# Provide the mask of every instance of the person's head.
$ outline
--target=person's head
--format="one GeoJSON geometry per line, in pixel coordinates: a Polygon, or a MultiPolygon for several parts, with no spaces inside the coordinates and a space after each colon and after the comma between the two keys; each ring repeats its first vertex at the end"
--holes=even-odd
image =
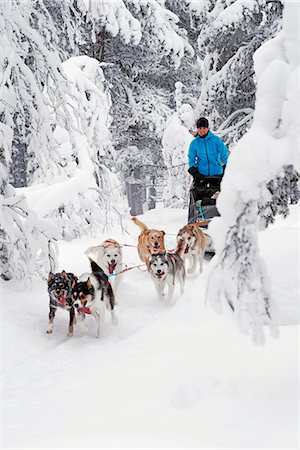
{"type": "Polygon", "coordinates": [[[204,117],[202,117],[198,119],[196,123],[198,135],[201,137],[202,137],[206,136],[209,130],[209,125],[208,120],[204,117]]]}

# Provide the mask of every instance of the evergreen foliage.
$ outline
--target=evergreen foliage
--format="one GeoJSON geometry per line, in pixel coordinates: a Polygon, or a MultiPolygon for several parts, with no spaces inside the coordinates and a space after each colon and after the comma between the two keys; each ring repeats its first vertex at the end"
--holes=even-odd
{"type": "Polygon", "coordinates": [[[300,198],[299,184],[300,176],[298,172],[295,169],[293,165],[287,165],[283,167],[275,178],[266,183],[265,188],[269,191],[269,195],[267,194],[263,196],[258,208],[259,215],[261,219],[263,227],[267,227],[274,222],[276,217],[280,215],[285,219],[289,213],[289,206],[292,204],[297,204],[300,198]]]}
{"type": "MultiPolygon", "coordinates": [[[[267,2],[263,0],[234,0],[229,2],[225,0],[204,0],[202,7],[193,11],[198,16],[202,23],[201,29],[198,39],[198,49],[201,60],[201,92],[196,109],[196,116],[204,115],[209,117],[213,129],[218,130],[218,134],[224,137],[226,144],[235,144],[248,129],[252,122],[255,100],[255,84],[253,62],[253,54],[263,43],[277,34],[280,29],[283,5],[279,2],[267,2]]],[[[190,9],[194,8],[194,2],[190,2],[190,9]]]]}
{"type": "Polygon", "coordinates": [[[250,129],[240,140],[230,155],[217,204],[221,217],[214,220],[210,227],[216,246],[216,264],[210,276],[208,292],[208,299],[217,309],[221,308],[222,300],[226,299],[235,313],[240,328],[247,333],[251,333],[255,343],[263,343],[265,338],[264,325],[269,325],[273,335],[277,333],[277,318],[276,307],[273,303],[271,286],[259,251],[258,230],[272,223],[278,214],[286,217],[290,205],[299,201],[299,160],[295,137],[299,129],[299,115],[295,114],[299,88],[297,81],[299,73],[299,60],[296,42],[298,38],[295,17],[299,5],[287,3],[284,10],[283,30],[273,39],[265,43],[254,55],[255,69],[257,80],[257,92],[253,124],[250,129]]]}

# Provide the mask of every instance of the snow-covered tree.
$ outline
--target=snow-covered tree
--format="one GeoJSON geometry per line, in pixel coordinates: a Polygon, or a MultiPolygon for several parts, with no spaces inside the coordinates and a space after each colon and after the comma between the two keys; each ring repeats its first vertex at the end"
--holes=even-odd
{"type": "Polygon", "coordinates": [[[251,332],[254,341],[260,343],[264,341],[264,325],[269,325],[276,334],[276,307],[272,300],[272,291],[269,285],[264,263],[259,253],[258,238],[258,229],[272,221],[272,217],[278,213],[287,214],[288,204],[296,202],[299,198],[299,191],[297,185],[299,174],[298,138],[300,129],[300,119],[297,113],[299,93],[299,34],[297,26],[297,17],[299,17],[299,4],[286,1],[283,13],[283,30],[273,39],[264,44],[254,55],[255,70],[257,81],[257,91],[253,125],[232,151],[222,183],[222,191],[216,204],[222,216],[213,220],[209,228],[216,247],[216,265],[211,274],[208,289],[208,300],[217,308],[221,307],[222,299],[226,299],[234,310],[240,328],[246,333],[251,332]]]}
{"type": "MultiPolygon", "coordinates": [[[[80,68],[74,64],[70,74],[62,65],[57,53],[53,49],[54,38],[48,43],[52,51],[47,48],[44,40],[48,33],[39,29],[39,25],[45,21],[33,19],[36,13],[34,6],[41,5],[40,16],[44,2],[14,2],[0,3],[0,22],[1,26],[0,57],[1,73],[0,86],[1,160],[1,199],[3,207],[1,259],[4,267],[3,278],[26,277],[37,271],[39,258],[44,259],[43,270],[56,270],[51,240],[59,236],[58,229],[40,218],[48,217],[58,223],[61,237],[74,237],[99,225],[106,227],[112,222],[108,212],[114,210],[117,217],[125,210],[121,195],[116,195],[116,201],[111,200],[119,188],[119,182],[99,160],[105,160],[104,153],[113,151],[108,130],[109,97],[105,93],[103,74],[97,61],[84,60],[79,62],[80,68]],[[21,143],[22,145],[23,170],[27,169],[24,184],[32,185],[19,194],[8,184],[8,173],[12,160],[12,156],[21,143]],[[29,203],[29,207],[23,196],[24,192],[29,203]],[[39,221],[34,214],[38,213],[39,221]]],[[[50,30],[55,35],[55,28],[50,30]]],[[[48,27],[55,22],[49,22],[48,27]]]]}
{"type": "Polygon", "coordinates": [[[280,29],[281,23],[282,6],[281,2],[269,2],[265,0],[205,0],[198,2],[191,0],[185,0],[199,24],[198,50],[201,61],[201,92],[194,116],[205,116],[209,117],[211,125],[228,144],[234,144],[245,132],[251,124],[255,100],[255,88],[253,64],[253,53],[265,41],[275,36],[280,29]]]}
{"type": "Polygon", "coordinates": [[[70,92],[66,95],[69,118],[69,131],[57,126],[54,132],[54,137],[60,157],[64,167],[64,177],[57,179],[55,183],[48,183],[42,190],[38,187],[40,195],[35,207],[42,217],[54,217],[59,226],[63,238],[71,238],[108,226],[112,223],[112,218],[120,213],[124,214],[126,207],[120,191],[120,183],[116,177],[106,166],[106,158],[114,157],[114,152],[108,127],[111,119],[109,114],[110,102],[110,97],[105,89],[105,81],[99,61],[85,56],[71,58],[62,64],[62,69],[68,80],[70,92]]]}
{"type": "MultiPolygon", "coordinates": [[[[179,23],[180,18],[173,12],[173,3],[167,4],[155,1],[143,2],[135,2],[127,1],[126,4],[134,16],[139,20],[142,35],[138,45],[133,41],[125,43],[121,35],[114,37],[103,31],[98,40],[103,46],[93,54],[101,54],[101,58],[107,64],[103,68],[111,87],[110,91],[112,98],[112,131],[118,156],[117,160],[122,157],[123,152],[133,147],[138,148],[140,152],[142,165],[142,172],[147,172],[147,176],[155,178],[163,174],[157,172],[164,164],[161,148],[161,143],[166,121],[172,114],[171,108],[175,106],[174,97],[174,84],[177,79],[178,65],[184,57],[186,62],[192,60],[193,50],[188,42],[188,36],[179,23]]],[[[186,73],[183,67],[181,73],[186,73]]]]}
{"type": "Polygon", "coordinates": [[[189,196],[188,192],[190,184],[190,176],[187,171],[187,158],[189,145],[193,137],[189,131],[194,125],[192,105],[186,104],[182,104],[183,88],[183,84],[177,81],[175,92],[176,107],[177,111],[166,123],[166,129],[162,140],[163,148],[163,153],[166,169],[164,176],[165,185],[164,192],[164,202],[166,206],[182,208],[187,206],[189,196]]]}
{"type": "Polygon", "coordinates": [[[33,274],[38,273],[44,277],[50,270],[54,271],[57,265],[55,240],[58,236],[58,232],[54,224],[49,221],[43,219],[39,220],[34,212],[28,207],[26,199],[23,194],[18,194],[14,188],[8,183],[8,165],[11,155],[11,145],[13,137],[12,129],[4,123],[0,122],[0,208],[1,212],[0,243],[0,275],[4,280],[8,280],[12,278],[29,280],[33,274]]]}
{"type": "MultiPolygon", "coordinates": [[[[9,167],[13,153],[18,146],[22,146],[23,158],[34,148],[37,156],[37,160],[41,162],[45,157],[55,151],[51,138],[53,130],[49,111],[44,101],[43,92],[47,84],[49,94],[55,86],[55,98],[53,107],[64,100],[63,87],[65,80],[61,74],[58,62],[44,46],[38,33],[30,27],[31,4],[26,2],[21,5],[16,1],[0,3],[0,23],[1,27],[0,54],[0,64],[1,68],[0,83],[1,165],[1,202],[2,206],[1,251],[2,275],[5,279],[29,277],[43,266],[43,275],[47,269],[55,269],[55,252],[53,248],[53,239],[57,237],[57,231],[54,226],[45,221],[38,220],[33,211],[29,208],[23,195],[19,195],[8,182],[9,176],[9,167]]],[[[45,171],[50,169],[44,166],[45,171]]]]}

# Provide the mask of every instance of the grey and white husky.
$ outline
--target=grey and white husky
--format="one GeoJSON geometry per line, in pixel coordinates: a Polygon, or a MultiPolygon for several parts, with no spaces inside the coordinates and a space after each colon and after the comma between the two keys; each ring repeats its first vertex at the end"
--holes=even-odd
{"type": "Polygon", "coordinates": [[[183,295],[185,282],[185,270],[183,260],[181,256],[184,251],[185,243],[183,239],[180,239],[174,253],[168,252],[164,252],[152,255],[149,267],[149,271],[153,280],[160,300],[163,300],[165,295],[164,291],[167,284],[168,290],[167,301],[171,302],[174,292],[175,286],[175,282],[178,281],[180,285],[180,291],[183,295]]]}

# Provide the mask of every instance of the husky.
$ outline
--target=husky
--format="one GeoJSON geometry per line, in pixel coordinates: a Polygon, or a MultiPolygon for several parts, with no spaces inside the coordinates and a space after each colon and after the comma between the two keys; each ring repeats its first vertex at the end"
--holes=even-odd
{"type": "Polygon", "coordinates": [[[165,251],[165,244],[164,240],[165,232],[162,230],[153,229],[149,229],[145,224],[135,217],[130,218],[141,230],[141,232],[138,238],[138,253],[141,260],[146,263],[148,270],[152,253],[153,254],[157,254],[165,251]]]}
{"type": "Polygon", "coordinates": [[[184,250],[185,244],[182,238],[178,243],[177,247],[174,253],[168,252],[164,252],[152,255],[149,266],[149,271],[154,282],[159,299],[162,301],[165,295],[164,290],[166,285],[168,285],[168,292],[167,301],[171,302],[175,287],[175,282],[178,281],[180,285],[181,296],[184,292],[185,278],[185,270],[183,261],[181,256],[184,250]]]}
{"type": "Polygon", "coordinates": [[[113,284],[112,284],[115,295],[116,293],[122,276],[120,273],[123,267],[123,261],[122,250],[121,246],[118,242],[113,239],[107,239],[99,245],[90,247],[84,252],[88,257],[93,256],[95,260],[99,267],[103,270],[106,275],[115,275],[113,284]]]}
{"type": "Polygon", "coordinates": [[[77,277],[72,273],[68,273],[63,270],[61,273],[54,273],[50,272],[48,278],[49,307],[49,317],[48,326],[46,331],[47,335],[53,333],[53,324],[56,312],[58,308],[65,310],[69,313],[69,317],[68,336],[73,336],[73,330],[75,315],[73,304],[72,291],[77,281],[77,277]]]}
{"type": "Polygon", "coordinates": [[[200,274],[203,270],[203,264],[205,252],[209,245],[209,236],[206,236],[200,228],[197,222],[194,224],[188,224],[179,230],[177,237],[177,239],[183,239],[185,243],[185,247],[183,255],[184,259],[190,259],[190,266],[188,270],[188,274],[195,272],[198,261],[200,274]]]}
{"type": "Polygon", "coordinates": [[[84,322],[86,314],[90,314],[95,318],[97,325],[96,334],[97,338],[101,335],[104,323],[106,309],[110,311],[112,316],[112,321],[117,325],[117,320],[115,312],[115,297],[107,276],[101,268],[91,258],[90,260],[92,273],[85,273],[80,276],[72,292],[74,302],[73,305],[75,309],[77,325],[84,331],[87,331],[87,327],[84,322]]]}

